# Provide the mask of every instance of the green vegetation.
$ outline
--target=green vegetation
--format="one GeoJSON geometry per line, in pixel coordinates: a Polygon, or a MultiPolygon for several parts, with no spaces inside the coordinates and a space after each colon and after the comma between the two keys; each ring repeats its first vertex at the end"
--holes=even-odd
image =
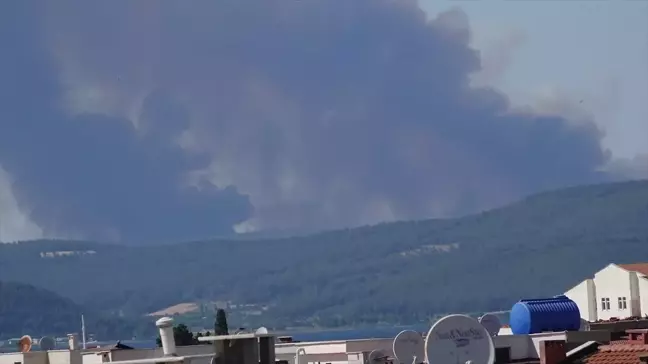
{"type": "MultiPolygon", "coordinates": [[[[185,324],[178,324],[173,327],[173,333],[175,344],[179,346],[200,345],[199,338],[204,334],[200,333],[193,334],[185,324]]],[[[162,347],[161,337],[157,336],[156,343],[158,347],[162,347]]],[[[206,332],[204,336],[210,336],[210,332],[206,332]]]]}
{"type": "Polygon", "coordinates": [[[85,316],[86,326],[96,337],[107,338],[131,337],[133,335],[140,335],[148,337],[154,333],[155,328],[150,322],[143,320],[130,321],[117,318],[106,317],[90,310],[84,309],[70,300],[59,296],[54,293],[27,284],[8,282],[0,282],[0,338],[19,337],[26,334],[36,337],[45,335],[62,336],[74,332],[80,332],[81,313],[85,316]]]}
{"type": "Polygon", "coordinates": [[[216,313],[216,318],[215,322],[214,331],[215,335],[228,335],[229,333],[227,320],[226,313],[224,309],[218,309],[216,313]]]}
{"type": "MultiPolygon", "coordinates": [[[[578,187],[535,195],[506,207],[458,219],[398,222],[329,232],[303,237],[257,240],[219,240],[136,248],[88,242],[42,241],[0,245],[0,277],[45,287],[85,305],[110,313],[122,312],[126,315],[139,315],[181,302],[227,300],[230,321],[246,327],[259,324],[271,327],[297,326],[326,327],[382,323],[401,324],[421,322],[441,313],[507,309],[520,298],[557,295],[611,262],[626,263],[648,259],[648,181],[629,182],[578,187]],[[214,270],[213,260],[219,260],[218,269],[214,270]]],[[[213,311],[201,314],[200,322],[208,321],[205,327],[212,327],[213,311]]]]}

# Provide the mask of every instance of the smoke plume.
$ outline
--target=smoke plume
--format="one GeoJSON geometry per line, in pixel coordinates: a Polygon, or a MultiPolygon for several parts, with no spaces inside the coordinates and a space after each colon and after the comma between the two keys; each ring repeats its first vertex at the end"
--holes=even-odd
{"type": "Polygon", "coordinates": [[[456,8],[429,20],[415,1],[392,0],[310,1],[265,0],[125,1],[7,1],[0,4],[0,42],[8,54],[0,58],[0,163],[12,178],[16,200],[45,233],[142,242],[206,237],[238,229],[307,228],[315,229],[356,225],[387,220],[454,215],[494,206],[531,192],[605,179],[598,171],[608,158],[601,146],[602,134],[591,120],[573,122],[561,116],[511,110],[506,96],[491,88],[470,86],[470,76],[481,69],[479,52],[469,47],[470,31],[466,15],[456,8]]]}

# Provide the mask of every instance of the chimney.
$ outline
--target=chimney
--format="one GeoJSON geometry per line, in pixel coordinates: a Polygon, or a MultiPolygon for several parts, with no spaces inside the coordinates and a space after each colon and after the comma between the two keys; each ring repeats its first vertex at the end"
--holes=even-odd
{"type": "Polygon", "coordinates": [[[68,336],[69,350],[73,351],[78,349],[76,334],[68,334],[68,336]]]}
{"type": "Polygon", "coordinates": [[[628,330],[625,331],[628,335],[628,340],[629,340],[631,344],[637,344],[644,345],[648,344],[648,329],[632,329],[628,330]]]}
{"type": "Polygon", "coordinates": [[[566,352],[565,341],[555,340],[546,340],[540,342],[540,364],[558,364],[566,359],[566,352]]]}
{"type": "Polygon", "coordinates": [[[173,333],[173,319],[169,317],[164,317],[156,321],[156,326],[158,327],[164,356],[176,356],[176,350],[175,339],[173,333]]]}

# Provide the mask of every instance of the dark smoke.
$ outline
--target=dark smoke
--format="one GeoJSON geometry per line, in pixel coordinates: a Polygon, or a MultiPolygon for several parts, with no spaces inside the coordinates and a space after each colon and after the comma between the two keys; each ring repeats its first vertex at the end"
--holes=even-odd
{"type": "Polygon", "coordinates": [[[35,2],[8,2],[2,4],[2,47],[13,51],[8,56],[0,57],[0,67],[2,75],[0,118],[0,161],[14,178],[19,201],[31,211],[31,217],[49,233],[112,239],[138,240],[153,239],[165,241],[230,231],[232,225],[246,219],[252,210],[247,199],[230,186],[220,191],[213,185],[196,187],[183,183],[184,173],[205,167],[210,160],[188,155],[173,140],[190,125],[188,111],[162,91],[154,91],[144,100],[140,118],[142,125],[141,132],[137,132],[130,121],[119,117],[97,114],[66,115],[61,107],[63,88],[59,81],[58,71],[43,39],[47,32],[41,6],[34,6],[35,2]]]}
{"type": "Polygon", "coordinates": [[[414,1],[395,0],[309,1],[274,0],[172,1],[80,1],[1,2],[0,9],[3,48],[13,51],[0,60],[3,82],[0,88],[0,163],[14,177],[19,201],[44,230],[104,238],[109,233],[126,240],[194,238],[222,233],[249,218],[256,228],[322,228],[362,224],[383,220],[459,214],[493,206],[534,191],[601,180],[598,170],[608,159],[600,144],[602,135],[592,122],[574,124],[563,117],[511,111],[506,96],[492,89],[470,87],[470,75],[480,69],[479,53],[468,46],[470,35],[466,15],[454,9],[429,21],[414,1]],[[192,174],[200,187],[189,183],[192,174]]]}

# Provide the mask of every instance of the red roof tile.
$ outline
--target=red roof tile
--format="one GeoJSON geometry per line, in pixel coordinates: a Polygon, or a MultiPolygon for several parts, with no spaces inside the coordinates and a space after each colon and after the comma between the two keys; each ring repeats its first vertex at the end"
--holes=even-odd
{"type": "Polygon", "coordinates": [[[625,270],[637,272],[648,276],[648,263],[634,263],[632,264],[620,264],[619,266],[625,270]]]}
{"type": "Polygon", "coordinates": [[[617,340],[609,343],[609,345],[603,345],[599,346],[599,351],[583,359],[582,363],[587,364],[641,364],[640,357],[648,354],[648,345],[644,344],[631,343],[629,340],[617,340]]]}
{"type": "Polygon", "coordinates": [[[582,362],[585,364],[642,364],[641,362],[639,353],[633,352],[598,352],[586,358],[582,362]]]}
{"type": "Polygon", "coordinates": [[[600,352],[627,352],[644,353],[648,353],[648,345],[643,344],[629,343],[620,343],[622,344],[604,345],[600,346],[599,349],[600,352]]]}
{"type": "Polygon", "coordinates": [[[608,344],[611,345],[627,345],[632,344],[632,341],[625,339],[623,340],[618,340],[612,341],[608,344]]]}

